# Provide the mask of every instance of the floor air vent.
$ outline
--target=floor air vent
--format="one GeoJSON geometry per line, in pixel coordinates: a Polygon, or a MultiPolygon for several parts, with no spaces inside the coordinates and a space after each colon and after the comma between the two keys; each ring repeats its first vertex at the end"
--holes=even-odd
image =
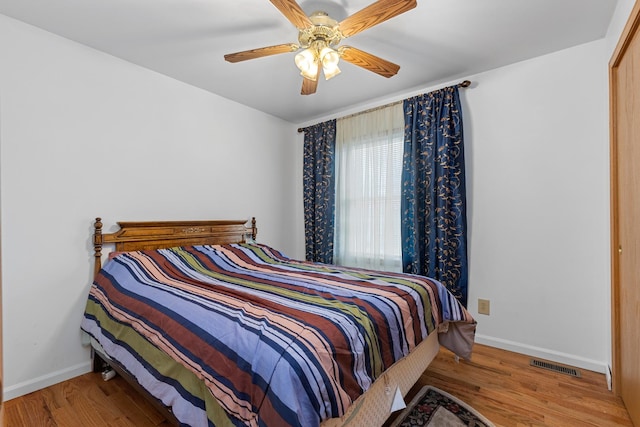
{"type": "Polygon", "coordinates": [[[570,367],[563,366],[548,362],[535,359],[531,359],[530,364],[532,366],[541,368],[568,375],[578,378],[582,377],[580,371],[574,368],[570,367]]]}

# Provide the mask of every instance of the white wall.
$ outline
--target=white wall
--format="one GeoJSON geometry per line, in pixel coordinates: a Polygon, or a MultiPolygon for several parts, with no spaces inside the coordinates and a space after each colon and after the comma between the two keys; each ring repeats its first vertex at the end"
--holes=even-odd
{"type": "Polygon", "coordinates": [[[611,362],[611,343],[610,252],[608,63],[634,4],[634,0],[619,0],[607,34],[602,40],[469,77],[478,86],[464,91],[466,143],[470,146],[469,179],[471,198],[470,308],[479,323],[477,341],[483,343],[605,373],[611,362]],[[489,298],[493,304],[491,316],[477,315],[477,298],[489,298]]]}
{"type": "Polygon", "coordinates": [[[294,125],[0,15],[0,133],[3,302],[5,400],[86,372],[89,368],[89,351],[81,346],[79,326],[89,286],[92,268],[90,236],[93,218],[102,216],[106,231],[112,231],[117,220],[224,219],[258,217],[259,240],[296,255],[301,237],[291,232],[291,225],[298,220],[293,209],[297,175],[290,165],[295,162],[297,135],[294,125]]]}
{"type": "Polygon", "coordinates": [[[477,298],[491,299],[491,316],[474,314],[478,322],[478,342],[484,343],[603,372],[609,360],[610,311],[609,306],[609,212],[606,44],[601,40],[477,75],[471,78],[478,86],[466,91],[465,142],[469,148],[470,222],[470,308],[477,314],[477,298]]]}

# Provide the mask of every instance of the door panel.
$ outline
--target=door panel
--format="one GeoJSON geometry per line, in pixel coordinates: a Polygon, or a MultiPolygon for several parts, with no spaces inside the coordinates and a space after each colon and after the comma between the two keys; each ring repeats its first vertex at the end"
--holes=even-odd
{"type": "Polygon", "coordinates": [[[640,426],[640,202],[640,39],[639,20],[640,2],[636,4],[610,64],[611,90],[611,111],[612,247],[612,308],[614,389],[623,399],[634,425],[640,426]]]}

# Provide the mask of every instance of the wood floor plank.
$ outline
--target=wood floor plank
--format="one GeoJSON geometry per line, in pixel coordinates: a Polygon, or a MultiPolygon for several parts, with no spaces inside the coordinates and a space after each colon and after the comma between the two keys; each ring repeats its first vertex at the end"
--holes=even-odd
{"type": "Polygon", "coordinates": [[[35,395],[27,395],[25,399],[22,401],[19,409],[21,413],[21,417],[27,425],[40,426],[47,427],[52,426],[56,426],[56,423],[49,408],[41,395],[35,395]]]}
{"type": "MultiPolygon", "coordinates": [[[[408,394],[407,402],[425,385],[433,385],[465,401],[489,419],[498,427],[590,427],[633,427],[622,401],[607,390],[605,375],[582,370],[582,377],[578,378],[530,366],[528,356],[476,344],[471,361],[456,361],[452,353],[443,349],[408,394]]],[[[119,376],[105,383],[99,373],[90,373],[4,403],[6,427],[169,427],[170,423],[128,384],[119,376]]]]}

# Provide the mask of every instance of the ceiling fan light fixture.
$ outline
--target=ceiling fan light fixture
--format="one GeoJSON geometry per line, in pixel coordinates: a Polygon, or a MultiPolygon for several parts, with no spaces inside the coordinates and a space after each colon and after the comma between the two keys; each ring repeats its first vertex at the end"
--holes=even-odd
{"type": "Polygon", "coordinates": [[[322,63],[324,75],[326,80],[333,78],[341,72],[338,66],[339,61],[340,57],[339,53],[333,49],[327,46],[325,46],[320,52],[320,58],[322,63]]]}
{"type": "Polygon", "coordinates": [[[318,60],[315,53],[313,49],[307,48],[301,52],[296,55],[294,60],[296,65],[301,72],[301,75],[304,77],[315,81],[317,79],[318,67],[318,60]]]}
{"type": "Polygon", "coordinates": [[[339,53],[333,49],[327,46],[325,46],[320,52],[320,56],[322,63],[324,67],[328,67],[337,66],[340,59],[339,53]]]}

